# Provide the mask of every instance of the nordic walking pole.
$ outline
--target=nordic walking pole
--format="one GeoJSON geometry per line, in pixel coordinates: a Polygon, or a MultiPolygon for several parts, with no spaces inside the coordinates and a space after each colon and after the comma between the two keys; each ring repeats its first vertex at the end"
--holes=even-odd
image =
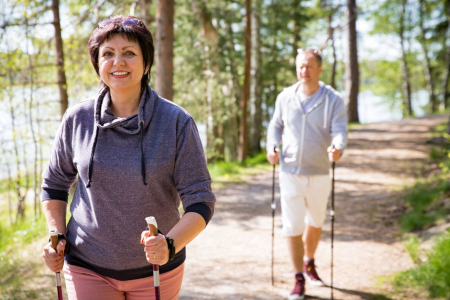
{"type": "MultiPolygon", "coordinates": [[[[334,239],[334,195],[335,171],[335,163],[333,160],[332,165],[332,177],[331,198],[331,208],[330,212],[331,222],[331,300],[333,300],[333,290],[334,292],[333,283],[333,259],[334,239]]],[[[334,144],[333,147],[334,149],[334,144]]]]}
{"type": "MultiPolygon", "coordinates": [[[[153,264],[153,274],[154,280],[155,296],[155,300],[160,300],[160,286],[159,269],[159,265],[155,264],[153,264]]],[[[147,222],[150,234],[150,236],[157,236],[158,234],[158,228],[156,220],[153,216],[152,216],[145,218],[146,222],[147,222]]]]}
{"type": "MultiPolygon", "coordinates": [[[[272,253],[271,270],[271,274],[272,286],[274,286],[274,230],[275,212],[276,208],[275,193],[275,174],[276,164],[273,164],[273,171],[272,190],[272,200],[271,204],[272,212],[272,253]]],[[[274,151],[276,154],[276,147],[274,147],[274,151]]]]}
{"type": "MultiPolygon", "coordinates": [[[[58,233],[56,228],[54,228],[50,230],[50,236],[52,247],[55,251],[57,251],[58,237],[58,233]]],[[[62,290],[61,283],[61,277],[60,272],[56,272],[55,274],[57,291],[58,295],[58,300],[63,300],[62,290]]]]}

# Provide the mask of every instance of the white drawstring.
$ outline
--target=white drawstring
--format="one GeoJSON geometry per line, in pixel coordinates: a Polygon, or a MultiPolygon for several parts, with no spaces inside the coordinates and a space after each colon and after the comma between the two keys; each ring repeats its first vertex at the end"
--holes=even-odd
{"type": "Polygon", "coordinates": [[[329,98],[329,94],[327,94],[326,99],[324,111],[324,117],[323,128],[326,128],[327,126],[327,118],[328,110],[329,98]]]}

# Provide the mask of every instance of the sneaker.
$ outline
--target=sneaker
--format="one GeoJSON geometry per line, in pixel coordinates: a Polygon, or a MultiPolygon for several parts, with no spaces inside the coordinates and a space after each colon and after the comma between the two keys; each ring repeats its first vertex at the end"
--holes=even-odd
{"type": "Polygon", "coordinates": [[[304,299],[305,293],[305,276],[304,278],[303,274],[297,274],[295,276],[296,278],[296,282],[295,286],[290,295],[288,299],[291,300],[299,300],[304,299]]]}
{"type": "Polygon", "coordinates": [[[304,262],[304,273],[306,274],[306,278],[308,281],[308,283],[314,286],[325,286],[324,282],[321,279],[318,275],[315,267],[314,260],[315,259],[312,259],[308,262],[304,262]]]}

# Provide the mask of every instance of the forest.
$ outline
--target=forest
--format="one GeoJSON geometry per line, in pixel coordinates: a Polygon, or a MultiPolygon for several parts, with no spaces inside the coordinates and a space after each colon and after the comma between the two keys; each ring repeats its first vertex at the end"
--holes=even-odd
{"type": "Polygon", "coordinates": [[[0,11],[0,203],[7,208],[10,222],[15,223],[24,218],[26,208],[39,215],[41,175],[59,122],[67,107],[96,93],[99,86],[99,79],[90,62],[87,46],[89,35],[101,20],[116,15],[134,15],[144,20],[153,33],[156,50],[150,85],[162,96],[185,108],[205,131],[205,146],[208,163],[223,161],[241,161],[264,151],[265,131],[272,114],[276,96],[286,87],[296,82],[294,59],[298,48],[317,48],[322,50],[325,68],[320,79],[342,93],[347,105],[349,122],[359,123],[358,99],[362,92],[381,99],[387,109],[395,111],[403,118],[446,112],[449,108],[450,46],[450,2],[445,0],[344,1],[340,0],[222,0],[218,1],[114,0],[22,1],[2,0],[0,11]]]}
{"type": "MultiPolygon", "coordinates": [[[[46,275],[42,261],[33,262],[32,268],[16,248],[29,243],[27,251],[34,251],[32,257],[37,261],[35,247],[41,252],[43,236],[48,233],[41,207],[41,175],[49,157],[56,131],[67,108],[97,93],[100,81],[91,63],[87,43],[90,35],[102,20],[117,15],[133,15],[144,21],[152,32],[156,51],[149,85],[161,96],[183,107],[194,119],[199,129],[211,174],[217,165],[229,163],[244,169],[250,159],[265,159],[266,130],[273,113],[277,95],[285,88],[297,82],[295,63],[296,49],[319,49],[323,57],[322,81],[340,92],[346,104],[349,126],[369,125],[373,137],[383,125],[376,122],[428,116],[443,118],[450,110],[450,0],[177,0],[0,0],[0,274],[0,299],[5,291],[14,299],[38,299],[50,285],[41,281],[46,275]],[[26,286],[30,277],[38,282],[37,286],[26,286]]],[[[376,157],[366,151],[363,162],[344,161],[342,165],[353,166],[344,170],[349,174],[366,168],[367,161],[371,161],[374,174],[390,174],[391,169],[406,173],[406,165],[427,179],[413,187],[411,192],[395,203],[398,192],[380,191],[371,200],[355,181],[347,194],[349,216],[356,216],[354,203],[359,199],[367,212],[360,220],[371,230],[386,220],[372,222],[383,206],[388,213],[398,212],[403,233],[417,232],[443,222],[449,225],[450,197],[449,123],[426,128],[445,146],[421,151],[433,162],[424,167],[417,167],[416,154],[409,154],[413,163],[403,165],[396,152],[388,163],[378,161],[389,147],[402,155],[408,151],[400,147],[413,145],[415,137],[426,146],[417,123],[404,143],[377,135],[380,151],[376,157]],[[427,181],[438,171],[445,175],[427,181]]],[[[428,284],[434,282],[430,295],[449,297],[448,257],[449,233],[434,259],[427,258],[441,269],[428,267],[420,257],[420,240],[415,236],[407,241],[406,247],[414,263],[440,278],[431,280],[414,271],[402,273],[407,287],[418,285],[410,278],[418,278],[428,284]]],[[[372,141],[361,130],[355,143],[373,149],[372,141]]],[[[219,223],[211,226],[217,237],[230,231],[219,223]]],[[[234,206],[242,208],[241,202],[254,204],[246,193],[244,201],[235,195],[234,206]]],[[[371,294],[360,292],[361,299],[392,299],[371,294]]],[[[257,197],[267,198],[266,209],[271,198],[257,189],[257,197]]],[[[399,124],[391,130],[401,138],[402,128],[399,124]]],[[[369,254],[373,247],[369,237],[364,242],[369,254]]],[[[363,256],[359,251],[361,261],[377,263],[363,256]]],[[[398,238],[393,224],[389,231],[398,238]]],[[[360,154],[359,149],[351,149],[347,152],[360,154]]],[[[193,287],[197,284],[195,275],[191,277],[193,287]]],[[[369,172],[365,178],[378,179],[369,172]]],[[[341,191],[347,182],[341,179],[341,191]]],[[[190,292],[188,280],[185,294],[190,292]]],[[[253,208],[255,216],[261,212],[253,208]]]]}

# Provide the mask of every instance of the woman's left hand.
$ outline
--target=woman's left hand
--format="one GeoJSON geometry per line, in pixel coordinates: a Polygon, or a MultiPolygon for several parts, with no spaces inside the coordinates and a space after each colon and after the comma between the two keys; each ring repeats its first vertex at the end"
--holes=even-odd
{"type": "Polygon", "coordinates": [[[167,263],[169,259],[169,251],[167,243],[165,238],[161,233],[156,236],[150,236],[149,231],[143,231],[141,235],[141,244],[145,244],[144,251],[146,254],[146,258],[148,262],[152,264],[163,265],[167,263]]]}

